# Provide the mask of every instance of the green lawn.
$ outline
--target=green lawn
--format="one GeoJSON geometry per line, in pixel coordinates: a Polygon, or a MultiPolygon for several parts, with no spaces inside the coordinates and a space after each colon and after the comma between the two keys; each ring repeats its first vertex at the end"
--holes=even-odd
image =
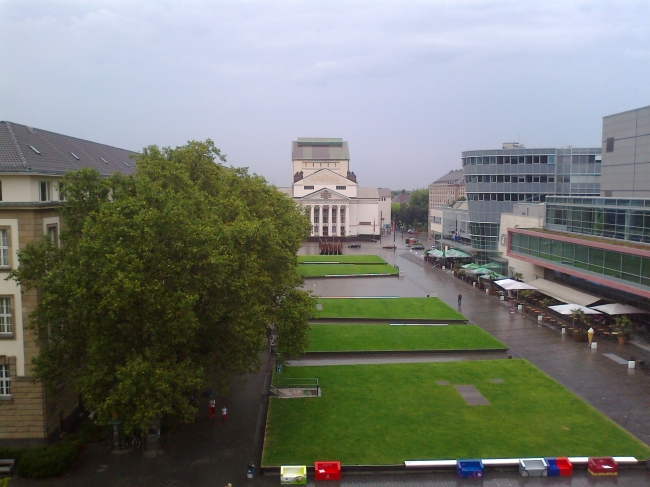
{"type": "Polygon", "coordinates": [[[557,456],[634,456],[640,459],[650,457],[650,449],[617,425],[524,360],[516,359],[489,361],[310,367],[288,367],[281,377],[317,377],[322,389],[322,398],[280,399],[272,398],[270,402],[262,466],[295,465],[311,465],[318,460],[337,460],[346,465],[378,465],[401,464],[404,460],[475,458],[507,458],[557,456]],[[490,406],[468,406],[452,385],[474,385],[489,402],[490,406]],[[438,386],[435,381],[449,381],[451,386],[438,386]],[[490,383],[495,378],[503,379],[505,383],[490,383]]]}
{"type": "Polygon", "coordinates": [[[506,349],[507,347],[479,327],[474,325],[426,326],[391,326],[387,324],[369,325],[341,324],[314,324],[310,332],[311,344],[307,351],[372,351],[455,350],[496,349],[506,349]]]}
{"type": "Polygon", "coordinates": [[[438,298],[389,298],[367,299],[344,299],[319,299],[317,303],[322,304],[322,310],[316,310],[318,319],[329,318],[387,319],[396,320],[414,319],[425,320],[465,320],[466,318],[438,298]]]}
{"type": "Polygon", "coordinates": [[[375,274],[383,274],[396,275],[400,272],[393,266],[385,264],[371,264],[367,265],[357,264],[326,264],[328,265],[318,264],[312,265],[306,264],[298,265],[298,272],[304,277],[324,277],[330,275],[352,275],[375,274]]]}
{"type": "Polygon", "coordinates": [[[386,264],[386,261],[376,255],[304,255],[300,255],[298,258],[299,265],[305,262],[319,262],[323,263],[330,262],[335,262],[345,264],[386,264]]]}

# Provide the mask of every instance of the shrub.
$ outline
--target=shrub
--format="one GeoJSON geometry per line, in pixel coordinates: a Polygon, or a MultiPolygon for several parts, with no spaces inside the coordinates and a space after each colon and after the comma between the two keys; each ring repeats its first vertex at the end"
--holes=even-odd
{"type": "Polygon", "coordinates": [[[27,449],[23,453],[18,464],[18,473],[22,476],[28,478],[47,478],[61,475],[70,469],[77,460],[79,456],[78,445],[76,442],[63,442],[50,445],[27,449]]]}
{"type": "Polygon", "coordinates": [[[18,463],[26,450],[25,448],[5,447],[0,447],[0,458],[5,459],[15,459],[18,463]]]}

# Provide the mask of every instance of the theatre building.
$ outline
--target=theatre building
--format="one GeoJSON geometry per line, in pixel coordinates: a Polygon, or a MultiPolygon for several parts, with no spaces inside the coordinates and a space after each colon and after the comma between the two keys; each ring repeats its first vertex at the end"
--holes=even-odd
{"type": "Polygon", "coordinates": [[[391,223],[391,197],[390,190],[370,187],[360,187],[355,173],[350,170],[350,158],[347,142],[339,138],[298,138],[292,145],[293,184],[291,188],[277,188],[293,198],[295,202],[303,207],[311,223],[311,236],[316,237],[380,236],[391,223]]]}

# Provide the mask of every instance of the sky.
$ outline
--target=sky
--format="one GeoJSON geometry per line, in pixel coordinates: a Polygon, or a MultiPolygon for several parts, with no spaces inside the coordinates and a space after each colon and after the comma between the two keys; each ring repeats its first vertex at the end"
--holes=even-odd
{"type": "Polygon", "coordinates": [[[650,1],[548,0],[314,1],[280,0],[198,1],[0,0],[0,119],[137,151],[148,145],[179,146],[190,140],[212,139],[233,166],[248,168],[277,186],[292,185],[291,142],[299,137],[340,137],[349,142],[350,164],[361,186],[414,189],[425,187],[451,170],[461,168],[461,151],[500,148],[502,143],[517,141],[529,147],[600,147],[603,116],[650,105],[650,1]]]}

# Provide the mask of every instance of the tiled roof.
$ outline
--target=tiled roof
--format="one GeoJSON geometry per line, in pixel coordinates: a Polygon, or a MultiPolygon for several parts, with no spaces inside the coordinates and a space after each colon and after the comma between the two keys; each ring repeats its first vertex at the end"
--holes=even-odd
{"type": "Polygon", "coordinates": [[[457,170],[453,170],[449,172],[437,180],[433,182],[430,186],[436,184],[464,184],[464,172],[462,168],[457,170]]]}
{"type": "Polygon", "coordinates": [[[391,191],[390,189],[382,188],[378,188],[378,191],[379,197],[391,197],[391,191]]]}
{"type": "Polygon", "coordinates": [[[392,201],[394,203],[404,204],[409,202],[410,198],[410,194],[408,193],[403,193],[405,194],[400,193],[393,198],[392,201]]]}
{"type": "Polygon", "coordinates": [[[350,160],[349,156],[348,143],[339,138],[298,138],[298,140],[292,142],[292,160],[350,160]]]}
{"type": "Polygon", "coordinates": [[[108,176],[116,172],[128,174],[135,172],[136,167],[135,160],[131,159],[135,152],[77,138],[33,128],[10,122],[0,122],[0,172],[25,172],[56,175],[86,167],[96,169],[102,176],[108,176]]]}

